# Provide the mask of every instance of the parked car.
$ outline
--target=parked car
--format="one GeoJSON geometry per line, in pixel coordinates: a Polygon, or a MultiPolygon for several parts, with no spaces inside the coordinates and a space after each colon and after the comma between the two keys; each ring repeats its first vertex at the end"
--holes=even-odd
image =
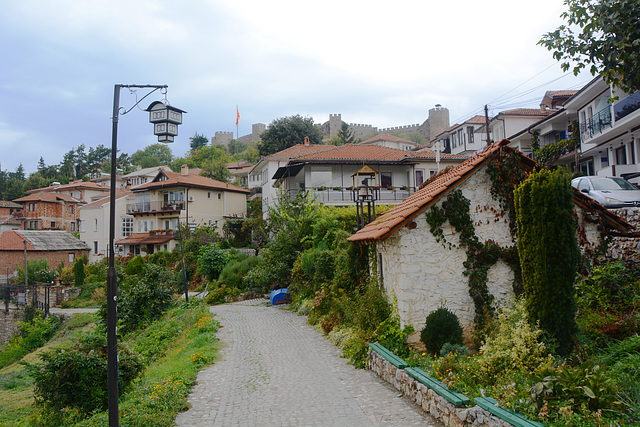
{"type": "Polygon", "coordinates": [[[617,177],[585,176],[576,178],[571,181],[571,185],[591,198],[608,208],[636,207],[640,207],[640,189],[639,189],[624,179],[617,177]]]}

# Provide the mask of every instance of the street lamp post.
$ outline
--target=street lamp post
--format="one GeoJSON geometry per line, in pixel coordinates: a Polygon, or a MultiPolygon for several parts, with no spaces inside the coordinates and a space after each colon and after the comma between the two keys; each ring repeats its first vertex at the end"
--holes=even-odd
{"type": "MultiPolygon", "coordinates": [[[[112,125],[112,136],[110,182],[110,211],[107,284],[107,357],[108,373],[108,414],[110,427],[119,427],[118,400],[118,362],[117,339],[117,277],[115,267],[115,252],[114,248],[115,232],[116,179],[117,141],[118,120],[120,113],[120,92],[122,88],[135,89],[149,89],[150,91],[140,99],[128,110],[122,110],[122,115],[127,114],[148,96],[158,90],[166,95],[167,85],[129,85],[115,84],[114,89],[114,95],[112,125]]],[[[165,103],[157,101],[151,104],[147,110],[150,114],[150,122],[154,124],[154,132],[158,137],[158,142],[173,142],[173,138],[177,135],[177,125],[181,124],[183,111],[168,105],[165,95],[165,103]]]]}

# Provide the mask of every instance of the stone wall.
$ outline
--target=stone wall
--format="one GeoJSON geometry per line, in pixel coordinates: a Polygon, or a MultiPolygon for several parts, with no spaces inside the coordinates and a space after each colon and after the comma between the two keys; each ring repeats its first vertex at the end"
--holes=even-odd
{"type": "MultiPolygon", "coordinates": [[[[640,238],[632,238],[614,237],[609,247],[607,258],[611,261],[621,259],[632,261],[636,263],[640,263],[640,238]]],[[[632,225],[636,227],[636,231],[640,231],[640,208],[629,208],[625,209],[616,209],[612,211],[632,225]]]]}
{"type": "Polygon", "coordinates": [[[17,333],[19,329],[17,325],[17,322],[22,320],[22,311],[11,308],[6,312],[3,302],[0,306],[0,348],[7,344],[12,336],[17,333]]]}
{"type": "MultiPolygon", "coordinates": [[[[464,276],[463,264],[467,257],[465,250],[458,247],[459,239],[454,229],[446,222],[443,226],[444,235],[451,248],[437,241],[433,235],[423,213],[414,220],[415,228],[403,227],[386,240],[378,243],[379,262],[382,266],[381,279],[389,295],[395,294],[398,304],[398,312],[403,326],[410,323],[416,331],[408,338],[412,342],[419,341],[419,333],[424,326],[427,315],[438,308],[443,303],[457,315],[464,329],[466,337],[470,337],[474,327],[475,309],[468,288],[468,277],[464,276]]],[[[506,217],[496,217],[495,211],[500,211],[498,202],[491,197],[489,176],[481,169],[471,176],[460,188],[464,196],[471,201],[470,212],[479,240],[483,242],[490,239],[503,247],[508,247],[513,245],[506,217]]],[[[495,296],[497,302],[508,297],[512,293],[513,271],[501,261],[489,268],[488,290],[495,296]]],[[[446,196],[436,204],[441,205],[446,196]]]]}
{"type": "Polygon", "coordinates": [[[457,407],[420,382],[411,377],[402,369],[397,368],[370,348],[369,353],[368,368],[378,375],[379,377],[393,386],[424,411],[448,427],[476,426],[481,427],[506,427],[511,425],[478,406],[468,407],[457,407]]]}
{"type": "MultiPolygon", "coordinates": [[[[409,338],[409,342],[418,342],[420,331],[424,328],[426,316],[444,304],[450,310],[457,315],[464,330],[465,339],[469,340],[475,325],[475,312],[474,303],[469,293],[469,278],[464,275],[464,264],[467,259],[466,249],[459,247],[459,237],[448,221],[441,227],[447,244],[439,243],[430,231],[425,212],[416,217],[408,227],[404,227],[385,240],[377,243],[379,274],[387,293],[396,297],[401,325],[411,324],[415,331],[409,338]]],[[[470,215],[475,227],[475,233],[481,243],[491,240],[503,248],[514,247],[515,241],[510,232],[507,215],[501,215],[500,204],[490,195],[491,182],[485,168],[480,168],[457,187],[470,202],[470,215]]],[[[513,296],[514,271],[502,261],[498,261],[488,271],[487,289],[495,298],[495,304],[499,305],[513,296]]],[[[583,221],[582,228],[584,240],[583,247],[595,248],[599,240],[596,221],[583,221]]],[[[440,207],[447,196],[445,195],[435,204],[440,207]]],[[[581,219],[585,215],[579,211],[578,215],[581,219]]]]}

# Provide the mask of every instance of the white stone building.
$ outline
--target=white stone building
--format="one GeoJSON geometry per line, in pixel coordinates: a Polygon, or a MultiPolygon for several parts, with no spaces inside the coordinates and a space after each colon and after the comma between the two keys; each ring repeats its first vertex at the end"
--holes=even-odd
{"type": "MultiPolygon", "coordinates": [[[[475,229],[475,233],[480,242],[493,241],[502,248],[507,248],[515,245],[515,238],[511,235],[507,215],[501,215],[500,203],[491,196],[491,180],[486,171],[488,163],[494,161],[502,151],[516,152],[505,145],[510,141],[504,140],[490,146],[485,150],[444,174],[389,211],[381,218],[369,224],[348,239],[353,242],[376,244],[378,272],[381,282],[390,297],[393,293],[397,299],[399,316],[403,325],[411,324],[416,331],[409,339],[417,342],[427,315],[439,308],[442,302],[458,316],[465,332],[465,336],[469,339],[474,327],[475,307],[469,291],[469,278],[464,275],[464,264],[467,259],[466,249],[458,246],[459,236],[447,221],[442,227],[446,241],[453,245],[445,247],[431,232],[425,215],[433,206],[441,206],[446,196],[459,189],[470,202],[470,213],[475,229]]],[[[513,295],[514,272],[504,261],[499,261],[490,267],[487,289],[497,302],[513,295]]],[[[596,212],[610,227],[625,235],[632,228],[629,224],[576,190],[574,200],[580,212],[585,209],[596,212]]],[[[582,244],[583,249],[592,249],[600,242],[596,222],[581,221],[584,225],[582,244]]],[[[530,170],[537,164],[519,152],[520,164],[530,170]]]]}

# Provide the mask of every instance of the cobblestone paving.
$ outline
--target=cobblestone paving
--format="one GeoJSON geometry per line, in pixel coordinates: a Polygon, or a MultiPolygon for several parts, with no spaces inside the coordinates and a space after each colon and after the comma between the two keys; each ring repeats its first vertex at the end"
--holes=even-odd
{"type": "Polygon", "coordinates": [[[212,307],[211,311],[222,325],[217,335],[224,345],[221,352],[221,357],[215,364],[199,373],[197,383],[189,397],[191,409],[178,415],[176,421],[179,426],[442,426],[399,394],[395,389],[383,382],[370,371],[354,369],[340,354],[339,350],[322,335],[306,323],[306,318],[266,304],[264,299],[212,307]]]}

